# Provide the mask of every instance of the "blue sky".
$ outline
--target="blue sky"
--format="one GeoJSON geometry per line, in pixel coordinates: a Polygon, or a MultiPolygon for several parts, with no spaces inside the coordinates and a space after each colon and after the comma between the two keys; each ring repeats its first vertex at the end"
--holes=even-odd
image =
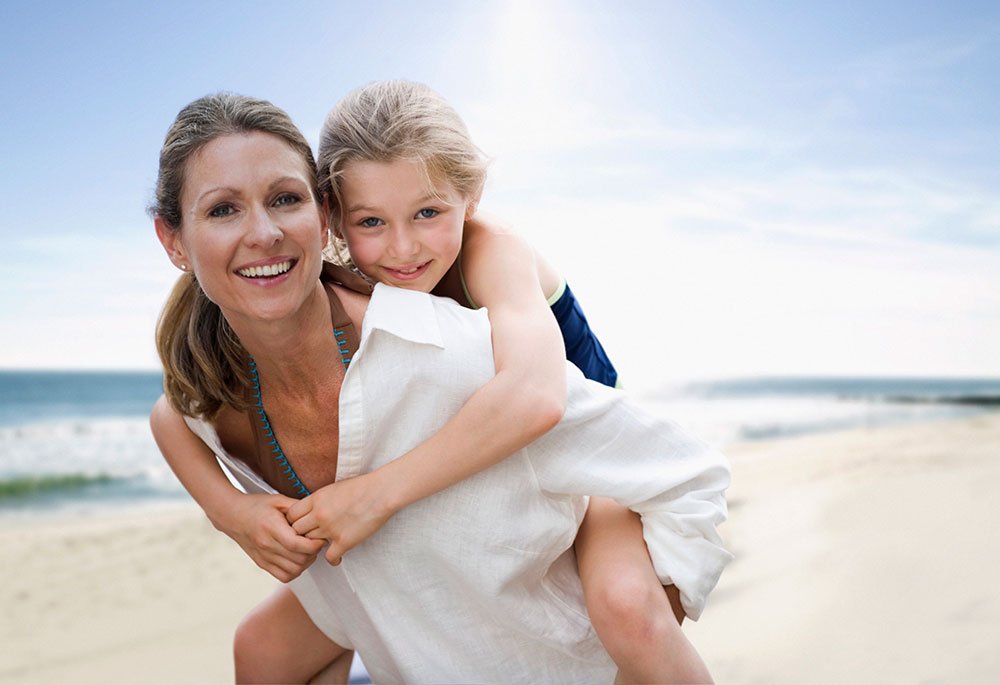
{"type": "Polygon", "coordinates": [[[156,368],[151,329],[175,273],[160,249],[144,210],[152,195],[159,145],[177,109],[204,93],[227,89],[267,98],[286,109],[314,143],[326,112],[349,89],[378,78],[409,78],[430,84],[454,104],[494,163],[483,206],[513,223],[565,272],[610,351],[632,385],[693,377],[772,374],[1000,375],[1000,6],[995,3],[581,2],[285,2],[65,3],[6,1],[0,10],[0,160],[0,233],[8,262],[0,275],[0,368],[156,368]]]}

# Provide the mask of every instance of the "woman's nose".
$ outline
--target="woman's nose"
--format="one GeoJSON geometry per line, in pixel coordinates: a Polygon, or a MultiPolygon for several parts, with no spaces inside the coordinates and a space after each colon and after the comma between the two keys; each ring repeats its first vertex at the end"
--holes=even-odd
{"type": "Polygon", "coordinates": [[[283,236],[283,232],[274,219],[263,207],[251,212],[248,218],[248,223],[245,240],[249,246],[267,248],[279,243],[283,236]]]}

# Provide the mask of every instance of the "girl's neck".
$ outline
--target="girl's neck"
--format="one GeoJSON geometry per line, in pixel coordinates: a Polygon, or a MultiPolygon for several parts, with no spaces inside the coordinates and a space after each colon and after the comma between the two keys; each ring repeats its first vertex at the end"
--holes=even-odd
{"type": "Polygon", "coordinates": [[[460,252],[455,261],[442,278],[432,290],[431,294],[450,298],[462,304],[468,305],[466,296],[464,290],[460,268],[460,263],[462,256],[460,252]]]}

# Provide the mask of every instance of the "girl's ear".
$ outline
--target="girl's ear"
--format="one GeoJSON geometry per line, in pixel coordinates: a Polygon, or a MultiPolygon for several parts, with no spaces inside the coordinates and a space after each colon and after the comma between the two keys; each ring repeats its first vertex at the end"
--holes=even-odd
{"type": "Polygon", "coordinates": [[[323,214],[329,230],[328,233],[332,233],[333,236],[338,239],[343,239],[343,235],[340,226],[340,221],[333,216],[329,195],[325,195],[323,201],[322,208],[323,214]]]}
{"type": "Polygon", "coordinates": [[[477,211],[479,202],[481,198],[481,190],[472,197],[466,202],[465,220],[471,220],[477,211]]]}
{"type": "Polygon", "coordinates": [[[185,272],[189,269],[188,259],[184,251],[183,245],[180,239],[180,232],[170,227],[163,218],[158,216],[154,218],[154,225],[156,234],[164,249],[173,264],[185,272]]]}

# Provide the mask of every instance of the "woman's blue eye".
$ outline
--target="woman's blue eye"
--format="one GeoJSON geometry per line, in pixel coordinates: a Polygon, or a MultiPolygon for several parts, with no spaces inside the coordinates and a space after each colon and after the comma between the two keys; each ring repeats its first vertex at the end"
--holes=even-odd
{"type": "Polygon", "coordinates": [[[216,218],[223,218],[231,215],[235,211],[231,204],[223,204],[212,208],[209,212],[209,216],[216,218]]]}
{"type": "Polygon", "coordinates": [[[284,193],[275,200],[275,204],[279,206],[285,206],[295,204],[300,202],[300,197],[296,195],[291,193],[284,193]]]}
{"type": "Polygon", "coordinates": [[[380,219],[374,217],[371,217],[363,219],[358,223],[362,226],[368,228],[372,228],[376,227],[382,223],[380,219]]]}
{"type": "Polygon", "coordinates": [[[427,219],[433,218],[439,214],[438,210],[433,209],[429,208],[425,208],[420,210],[417,214],[418,218],[427,219]]]}

